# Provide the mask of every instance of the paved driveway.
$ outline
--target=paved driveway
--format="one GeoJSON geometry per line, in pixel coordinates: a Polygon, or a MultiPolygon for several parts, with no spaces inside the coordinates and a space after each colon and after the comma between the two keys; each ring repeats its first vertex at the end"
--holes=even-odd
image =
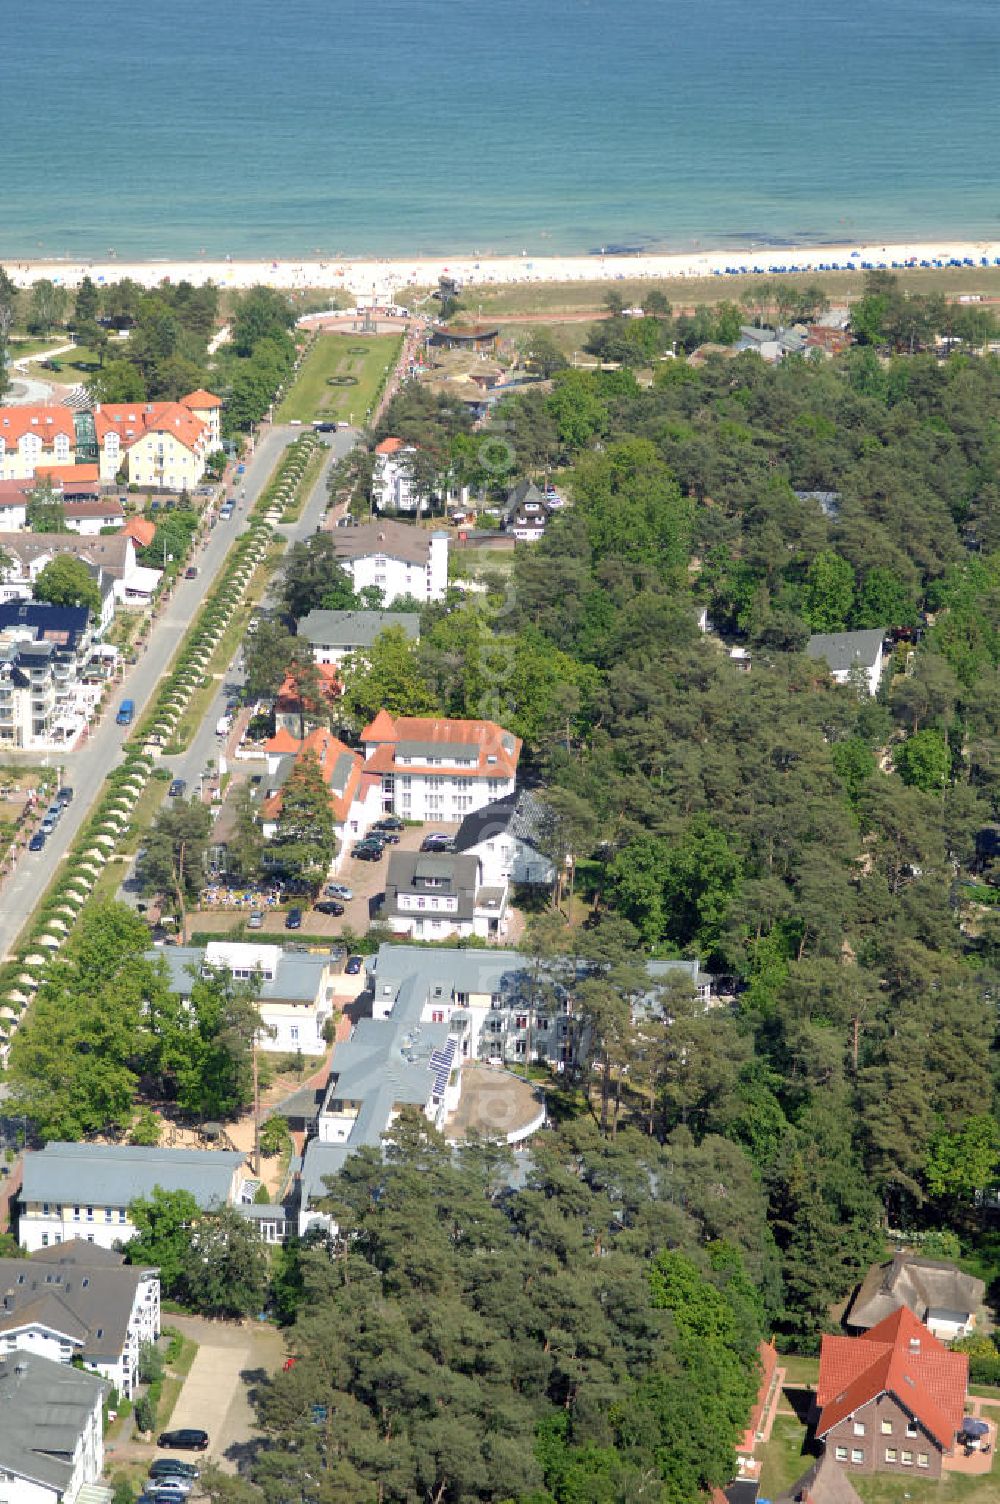
{"type": "MultiPolygon", "coordinates": [[[[258,1433],[249,1395],[256,1380],[279,1367],[284,1353],[283,1341],[276,1329],[263,1323],[235,1323],[171,1316],[164,1318],[201,1344],[170,1419],[170,1428],[195,1427],[207,1430],[211,1442],[206,1457],[226,1471],[234,1473],[258,1433]]],[[[188,1455],[157,1451],[155,1455],[188,1455]]]]}

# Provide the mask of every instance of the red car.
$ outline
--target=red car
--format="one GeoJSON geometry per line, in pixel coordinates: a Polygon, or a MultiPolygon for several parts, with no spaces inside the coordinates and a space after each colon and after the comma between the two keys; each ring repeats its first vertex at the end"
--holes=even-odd
{"type": "Polygon", "coordinates": [[[282,1366],[283,1371],[286,1372],[290,1371],[296,1364],[299,1361],[297,1356],[291,1356],[285,1360],[282,1366]]]}

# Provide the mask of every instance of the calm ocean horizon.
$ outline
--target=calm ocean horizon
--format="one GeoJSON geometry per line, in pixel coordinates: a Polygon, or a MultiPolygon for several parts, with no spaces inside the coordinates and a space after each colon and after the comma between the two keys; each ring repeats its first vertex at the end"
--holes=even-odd
{"type": "Polygon", "coordinates": [[[348,257],[703,249],[870,240],[1000,239],[1000,192],[996,164],[1000,103],[1000,0],[597,0],[282,0],[176,0],[162,7],[134,0],[36,0],[5,15],[0,81],[5,152],[0,204],[0,259],[118,255],[123,259],[348,257]]]}

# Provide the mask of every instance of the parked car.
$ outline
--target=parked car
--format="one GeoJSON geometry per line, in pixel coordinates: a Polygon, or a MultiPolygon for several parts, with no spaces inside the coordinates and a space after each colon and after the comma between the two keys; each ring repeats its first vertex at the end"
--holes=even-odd
{"type": "Polygon", "coordinates": [[[378,830],[371,833],[377,836],[381,845],[398,845],[400,842],[400,835],[397,831],[378,830]]]}
{"type": "Polygon", "coordinates": [[[46,837],[51,834],[55,828],[56,824],[55,817],[47,816],[43,819],[40,830],[46,837]]]}
{"type": "Polygon", "coordinates": [[[66,806],[72,802],[74,795],[74,789],[70,786],[64,786],[58,790],[57,799],[61,805],[66,806]]]}
{"type": "Polygon", "coordinates": [[[381,831],[402,831],[405,827],[405,821],[392,813],[381,818],[374,824],[373,829],[381,831]]]}
{"type": "Polygon", "coordinates": [[[345,974],[350,975],[357,975],[362,971],[363,965],[363,957],[359,955],[350,955],[345,965],[345,974]]]}
{"type": "Polygon", "coordinates": [[[160,1434],[157,1441],[157,1445],[162,1448],[189,1450],[207,1450],[209,1443],[208,1432],[195,1428],[181,1428],[176,1430],[169,1430],[160,1434]]]}
{"type": "Polygon", "coordinates": [[[195,1465],[176,1458],[159,1458],[152,1463],[149,1469],[149,1477],[180,1476],[196,1479],[200,1476],[200,1469],[195,1465]]]}
{"type": "Polygon", "coordinates": [[[172,798],[182,797],[186,791],[187,785],[186,780],[179,778],[171,780],[168,791],[168,796],[172,798]]]}
{"type": "Polygon", "coordinates": [[[423,838],[420,848],[422,852],[436,852],[447,851],[453,843],[452,838],[445,833],[433,832],[423,838]]]}
{"type": "Polygon", "coordinates": [[[198,569],[194,566],[189,566],[185,571],[185,578],[190,580],[198,577],[198,569]]]}
{"type": "Polygon", "coordinates": [[[263,912],[259,910],[252,910],[249,915],[247,921],[247,929],[258,930],[263,927],[263,912]]]}
{"type": "Polygon", "coordinates": [[[173,1504],[175,1494],[183,1499],[192,1492],[194,1485],[194,1480],[177,1473],[148,1479],[144,1488],[145,1493],[161,1500],[168,1500],[173,1504]]]}
{"type": "Polygon", "coordinates": [[[28,847],[29,851],[34,852],[41,851],[44,847],[46,840],[46,835],[40,830],[31,837],[28,847]]]}
{"type": "Polygon", "coordinates": [[[351,854],[354,858],[366,861],[379,861],[384,853],[384,847],[379,843],[361,842],[353,848],[351,854]]]}
{"type": "Polygon", "coordinates": [[[314,421],[313,426],[314,430],[319,433],[336,432],[336,423],[332,422],[326,422],[314,421]]]}
{"type": "Polygon", "coordinates": [[[325,900],[315,904],[315,911],[320,914],[331,917],[340,917],[344,915],[345,911],[343,903],[335,900],[325,900]]]}
{"type": "Polygon", "coordinates": [[[186,1497],[179,1487],[167,1487],[154,1491],[152,1483],[148,1483],[146,1488],[140,1495],[137,1504],[186,1504],[186,1497]]]}
{"type": "Polygon", "coordinates": [[[56,803],[48,808],[46,818],[51,819],[57,823],[63,813],[63,805],[56,803]]]}
{"type": "Polygon", "coordinates": [[[325,892],[328,897],[335,898],[344,901],[350,901],[353,897],[353,890],[345,884],[335,882],[327,884],[325,892]]]}
{"type": "Polygon", "coordinates": [[[301,928],[303,919],[303,914],[301,908],[295,907],[291,907],[288,912],[285,919],[285,928],[288,930],[297,930],[301,928]]]}

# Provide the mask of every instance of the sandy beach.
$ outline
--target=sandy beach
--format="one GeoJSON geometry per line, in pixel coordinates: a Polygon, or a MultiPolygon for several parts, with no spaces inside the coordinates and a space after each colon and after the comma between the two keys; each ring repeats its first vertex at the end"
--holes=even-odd
{"type": "Polygon", "coordinates": [[[454,277],[467,286],[546,282],[703,277],[735,271],[768,275],[777,272],[854,269],[863,263],[887,267],[946,266],[951,262],[1000,264],[1000,242],[950,242],[941,240],[920,244],[855,244],[776,248],[772,246],[726,251],[628,256],[533,256],[482,258],[457,256],[412,260],[266,260],[126,261],[117,259],[8,261],[5,268],[18,286],[27,287],[43,277],[73,289],[87,274],[100,286],[130,278],[149,288],[165,279],[199,284],[211,281],[224,288],[240,289],[262,284],[290,291],[328,289],[349,292],[361,302],[405,302],[406,288],[434,286],[442,275],[454,277]]]}

